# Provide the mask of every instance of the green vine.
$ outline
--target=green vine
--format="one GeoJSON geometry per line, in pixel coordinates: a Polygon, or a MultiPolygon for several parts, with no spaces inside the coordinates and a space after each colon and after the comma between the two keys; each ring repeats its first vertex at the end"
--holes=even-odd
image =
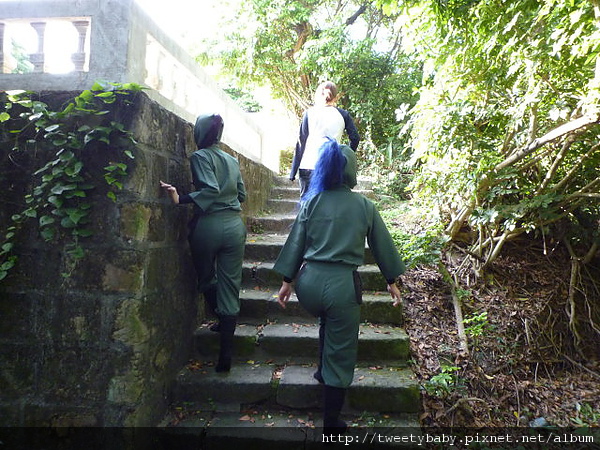
{"type": "MultiPolygon", "coordinates": [[[[41,167],[33,172],[33,184],[24,197],[24,208],[10,218],[0,250],[0,280],[4,279],[15,265],[18,258],[15,248],[18,233],[27,222],[36,221],[40,236],[47,242],[63,239],[66,243],[67,262],[63,276],[68,277],[85,254],[79,240],[93,234],[89,226],[93,205],[88,193],[97,187],[88,168],[90,159],[97,160],[98,154],[108,156],[118,151],[117,160],[122,153],[129,159],[135,158],[130,148],[136,142],[123,124],[111,118],[111,105],[121,101],[128,103],[127,96],[142,89],[138,84],[95,83],[92,89],[84,91],[56,112],[45,103],[34,99],[36,94],[24,91],[3,93],[0,114],[0,138],[3,144],[12,143],[12,149],[8,155],[24,155],[32,161],[34,167],[41,167]]],[[[124,162],[108,160],[104,168],[103,178],[108,188],[107,196],[116,202],[116,191],[121,190],[128,167],[124,162]]]]}

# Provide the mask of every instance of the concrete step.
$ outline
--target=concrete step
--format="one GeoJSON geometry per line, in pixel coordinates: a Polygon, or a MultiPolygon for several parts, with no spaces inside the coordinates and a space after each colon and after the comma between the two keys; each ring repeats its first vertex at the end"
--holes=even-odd
{"type": "MultiPolygon", "coordinates": [[[[282,187],[295,188],[299,190],[299,184],[298,180],[292,181],[291,182],[287,176],[277,176],[273,177],[274,187],[282,187]]],[[[372,177],[362,176],[358,176],[356,189],[363,190],[372,190],[374,181],[372,177]]]]}
{"type": "MultiPolygon", "coordinates": [[[[238,361],[252,360],[261,361],[272,361],[282,363],[288,362],[293,358],[297,361],[314,361],[318,354],[318,326],[315,321],[309,322],[305,320],[283,323],[251,324],[243,323],[241,319],[234,336],[234,355],[238,361]]],[[[361,324],[359,333],[358,360],[372,364],[378,364],[383,361],[397,365],[407,365],[409,357],[409,339],[405,332],[402,328],[387,325],[361,324]]],[[[219,347],[219,334],[209,330],[209,323],[207,322],[196,329],[194,336],[195,354],[206,360],[216,359],[219,347]]]]}
{"type": "Polygon", "coordinates": [[[248,233],[246,241],[244,256],[245,260],[258,262],[265,261],[275,261],[277,258],[287,238],[287,233],[283,234],[269,233],[248,233]]]}
{"type": "Polygon", "coordinates": [[[396,448],[407,449],[423,448],[424,436],[414,415],[391,414],[352,415],[344,414],[340,416],[349,424],[349,431],[344,435],[323,435],[321,413],[308,412],[274,407],[253,407],[230,412],[196,411],[189,412],[185,409],[174,410],[153,433],[157,450],[177,448],[178,450],[195,449],[223,449],[230,448],[272,450],[310,450],[323,448],[325,442],[333,446],[342,446],[351,445],[357,448],[382,449],[396,448]],[[164,442],[168,447],[160,447],[164,442]]]}
{"type": "MultiPolygon", "coordinates": [[[[303,318],[312,320],[313,318],[299,303],[294,292],[284,310],[277,302],[278,287],[264,289],[247,289],[243,288],[240,292],[241,308],[240,315],[244,318],[251,318],[263,321],[282,321],[288,319],[294,319],[303,318]]],[[[399,326],[403,325],[403,304],[393,307],[391,298],[387,292],[363,292],[363,302],[361,306],[361,322],[390,324],[399,326]]]]}
{"type": "Polygon", "coordinates": [[[267,201],[266,209],[269,213],[278,214],[283,214],[296,215],[299,209],[300,203],[299,205],[298,199],[272,199],[267,201]]]}
{"type": "MultiPolygon", "coordinates": [[[[258,345],[271,356],[282,357],[289,355],[312,357],[318,354],[318,326],[314,325],[285,323],[268,325],[261,329],[258,345]]],[[[378,325],[361,325],[359,333],[358,358],[361,361],[386,361],[407,362],[409,353],[409,340],[404,330],[394,327],[378,325]]]]}
{"type": "MultiPolygon", "coordinates": [[[[261,262],[262,261],[275,261],[277,258],[287,238],[287,234],[268,233],[249,233],[247,237],[245,249],[245,259],[249,261],[261,262]]],[[[372,253],[367,245],[365,243],[365,253],[364,260],[365,264],[374,264],[375,262],[372,253]]]]}
{"type": "MultiPolygon", "coordinates": [[[[357,367],[352,384],[348,390],[344,409],[348,412],[356,412],[364,411],[386,413],[417,413],[420,407],[419,388],[412,371],[404,368],[381,366],[357,367]]],[[[277,389],[276,404],[294,408],[319,408],[322,403],[322,388],[313,378],[314,368],[301,366],[288,366],[281,373],[281,377],[277,389]]]]}
{"type": "MultiPolygon", "coordinates": [[[[322,386],[312,377],[315,367],[296,365],[281,366],[273,364],[258,364],[253,362],[248,364],[234,364],[230,372],[225,374],[217,373],[209,366],[189,365],[180,372],[175,381],[172,392],[173,401],[177,405],[187,404],[197,410],[212,411],[238,411],[246,405],[274,405],[296,409],[319,409],[322,403],[322,386]]],[[[352,385],[348,389],[343,412],[350,414],[360,414],[361,412],[414,414],[420,410],[419,386],[411,370],[397,367],[380,365],[371,367],[357,367],[352,385]]]]}
{"type": "MultiPolygon", "coordinates": [[[[273,270],[274,263],[269,261],[250,261],[246,260],[243,264],[242,283],[244,286],[261,289],[269,287],[275,287],[279,288],[281,284],[281,276],[273,270]]],[[[380,291],[385,290],[387,285],[377,266],[373,264],[367,264],[359,267],[358,271],[362,280],[363,290],[368,291],[380,291]]]]}
{"type": "Polygon", "coordinates": [[[295,186],[289,185],[284,185],[280,186],[272,186],[271,191],[270,199],[285,199],[298,201],[300,196],[299,193],[299,189],[296,184],[295,186]]]}
{"type": "MultiPolygon", "coordinates": [[[[290,200],[298,202],[300,197],[300,191],[297,182],[292,183],[288,181],[289,184],[277,184],[271,188],[271,194],[270,196],[272,200],[290,200]]],[[[361,182],[352,190],[362,194],[369,198],[374,198],[375,194],[372,190],[372,182],[367,181],[361,182]]]]}
{"type": "Polygon", "coordinates": [[[277,175],[272,178],[274,179],[273,180],[274,186],[277,186],[282,187],[280,186],[289,187],[294,187],[298,188],[299,185],[297,180],[293,181],[289,180],[288,176],[277,175]]]}
{"type": "Polygon", "coordinates": [[[274,233],[287,235],[291,229],[291,227],[296,217],[296,214],[269,214],[269,215],[250,217],[246,218],[246,227],[250,233],[274,233]]]}

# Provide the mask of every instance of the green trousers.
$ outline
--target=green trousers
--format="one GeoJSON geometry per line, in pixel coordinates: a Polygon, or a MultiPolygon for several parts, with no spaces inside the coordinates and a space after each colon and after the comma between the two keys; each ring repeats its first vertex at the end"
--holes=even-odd
{"type": "Polygon", "coordinates": [[[215,284],[217,289],[217,297],[216,314],[221,315],[234,316],[239,314],[240,306],[239,294],[242,277],[242,268],[246,235],[246,229],[239,212],[231,211],[223,211],[199,217],[189,236],[189,241],[198,281],[198,291],[203,292],[215,284]]]}
{"type": "Polygon", "coordinates": [[[360,306],[357,300],[357,294],[352,273],[355,267],[343,264],[312,262],[307,262],[301,269],[297,278],[295,289],[300,304],[310,313],[319,319],[324,328],[324,335],[321,372],[325,385],[340,388],[346,388],[352,383],[357,357],[358,338],[360,318],[360,306]]]}

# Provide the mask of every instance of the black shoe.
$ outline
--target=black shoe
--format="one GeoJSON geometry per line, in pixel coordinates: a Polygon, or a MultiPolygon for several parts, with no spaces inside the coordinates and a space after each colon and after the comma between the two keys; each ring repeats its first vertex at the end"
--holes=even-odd
{"type": "Polygon", "coordinates": [[[319,382],[320,384],[324,384],[324,380],[322,376],[320,366],[314,374],[313,373],[313,378],[319,382]]]}
{"type": "Polygon", "coordinates": [[[313,378],[317,380],[320,384],[324,384],[324,380],[321,373],[322,367],[322,361],[324,344],[325,328],[324,319],[322,319],[319,328],[319,340],[318,347],[319,351],[318,356],[319,360],[318,361],[317,371],[313,374],[313,378]]]}
{"type": "Polygon", "coordinates": [[[337,435],[345,433],[347,430],[347,424],[339,418],[344,403],[345,397],[346,389],[324,385],[323,398],[324,396],[323,415],[323,435],[337,435]]]}
{"type": "Polygon", "coordinates": [[[337,419],[334,423],[323,427],[323,435],[328,436],[334,435],[335,436],[346,433],[348,429],[347,423],[341,419],[337,419]]]}
{"type": "Polygon", "coordinates": [[[219,316],[220,334],[220,341],[219,360],[214,370],[219,373],[229,372],[231,368],[231,364],[233,349],[234,335],[238,317],[230,315],[219,316]]]}

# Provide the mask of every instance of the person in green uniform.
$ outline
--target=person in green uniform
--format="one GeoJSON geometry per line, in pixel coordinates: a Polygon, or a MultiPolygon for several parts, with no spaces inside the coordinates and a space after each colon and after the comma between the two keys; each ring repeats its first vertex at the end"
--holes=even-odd
{"type": "Polygon", "coordinates": [[[339,433],[346,430],[346,424],[339,417],[344,402],[346,390],[352,382],[357,356],[360,308],[362,294],[357,268],[364,263],[365,237],[381,271],[388,283],[387,287],[396,307],[402,299],[398,285],[405,266],[383,221],[372,201],[350,189],[356,185],[356,155],[350,148],[330,138],[320,149],[320,156],[312,176],[310,188],[302,199],[302,205],[273,269],[284,277],[277,300],[284,309],[292,293],[292,283],[295,278],[295,289],[300,304],[312,315],[319,318],[319,336],[320,360],[314,377],[323,385],[323,434],[339,433]]]}
{"type": "Polygon", "coordinates": [[[222,116],[216,114],[198,116],[194,129],[194,137],[198,150],[191,155],[190,164],[193,183],[196,190],[186,195],[179,195],[175,187],[161,181],[160,186],[166,190],[175,204],[193,204],[195,213],[190,226],[189,242],[197,276],[197,287],[199,292],[203,293],[207,306],[218,318],[218,324],[210,329],[220,332],[220,347],[218,363],[215,368],[217,372],[230,372],[233,347],[233,339],[240,307],[239,293],[241,285],[243,257],[246,237],[246,228],[240,215],[241,203],[246,199],[246,191],[242,178],[238,161],[218,147],[224,127],[222,116]]]}

